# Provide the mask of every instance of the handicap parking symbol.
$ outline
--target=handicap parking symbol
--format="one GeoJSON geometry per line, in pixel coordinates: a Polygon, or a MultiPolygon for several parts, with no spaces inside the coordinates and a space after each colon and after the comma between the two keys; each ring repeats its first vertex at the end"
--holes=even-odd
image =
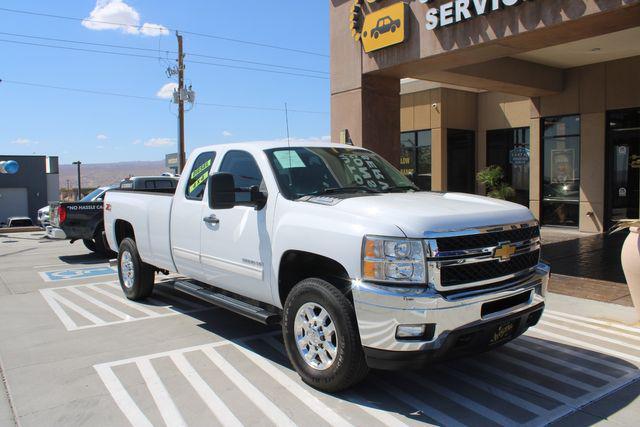
{"type": "Polygon", "coordinates": [[[43,280],[49,282],[68,280],[74,280],[109,275],[116,274],[117,270],[110,267],[98,267],[96,268],[70,269],[65,270],[41,272],[39,273],[43,280]]]}

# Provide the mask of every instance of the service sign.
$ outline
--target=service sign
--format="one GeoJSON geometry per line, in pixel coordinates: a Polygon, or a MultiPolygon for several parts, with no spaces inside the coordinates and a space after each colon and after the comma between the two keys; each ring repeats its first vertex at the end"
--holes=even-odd
{"type": "MultiPolygon", "coordinates": [[[[406,28],[407,23],[406,16],[406,3],[400,2],[365,14],[364,6],[365,0],[354,0],[350,17],[350,26],[352,35],[356,41],[361,41],[364,51],[368,53],[394,45],[404,42],[407,33],[406,28]]],[[[366,3],[375,3],[375,1],[366,0],[366,3]]]]}
{"type": "MultiPolygon", "coordinates": [[[[433,30],[455,24],[507,7],[516,6],[526,0],[453,0],[455,1],[443,2],[438,6],[429,8],[426,14],[426,30],[433,30]]],[[[422,3],[428,4],[433,3],[433,0],[418,0],[422,3]]]]}

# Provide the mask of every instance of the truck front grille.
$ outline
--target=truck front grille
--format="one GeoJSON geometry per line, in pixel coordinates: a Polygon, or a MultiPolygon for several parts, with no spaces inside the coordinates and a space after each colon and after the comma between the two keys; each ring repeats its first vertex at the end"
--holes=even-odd
{"type": "Polygon", "coordinates": [[[426,242],[429,250],[427,265],[429,275],[429,284],[437,290],[448,292],[465,289],[490,287],[529,275],[535,269],[540,257],[540,234],[537,222],[513,224],[454,232],[445,232],[437,233],[426,242]]]}

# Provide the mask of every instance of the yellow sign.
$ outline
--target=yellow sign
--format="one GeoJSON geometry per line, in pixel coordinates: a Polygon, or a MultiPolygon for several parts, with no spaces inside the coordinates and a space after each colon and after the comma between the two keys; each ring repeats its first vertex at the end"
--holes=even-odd
{"type": "Polygon", "coordinates": [[[515,247],[508,243],[502,243],[494,250],[493,257],[498,258],[501,262],[508,261],[511,257],[516,251],[515,247]]]}
{"type": "Polygon", "coordinates": [[[365,52],[369,53],[390,46],[401,43],[405,40],[406,34],[406,3],[400,2],[367,14],[362,18],[363,9],[361,0],[355,0],[351,16],[351,28],[353,37],[357,41],[361,41],[365,52]]]}

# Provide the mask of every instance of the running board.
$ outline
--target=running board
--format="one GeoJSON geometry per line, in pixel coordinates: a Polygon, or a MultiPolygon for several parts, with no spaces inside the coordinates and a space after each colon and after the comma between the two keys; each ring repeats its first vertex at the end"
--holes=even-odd
{"type": "Polygon", "coordinates": [[[230,296],[202,286],[195,282],[181,280],[173,282],[173,288],[179,291],[200,299],[212,304],[231,311],[267,325],[279,324],[281,320],[280,314],[265,309],[230,296]]]}
{"type": "Polygon", "coordinates": [[[109,266],[112,267],[116,267],[118,266],[118,262],[117,258],[113,258],[115,259],[110,259],[109,262],[109,266]]]}

